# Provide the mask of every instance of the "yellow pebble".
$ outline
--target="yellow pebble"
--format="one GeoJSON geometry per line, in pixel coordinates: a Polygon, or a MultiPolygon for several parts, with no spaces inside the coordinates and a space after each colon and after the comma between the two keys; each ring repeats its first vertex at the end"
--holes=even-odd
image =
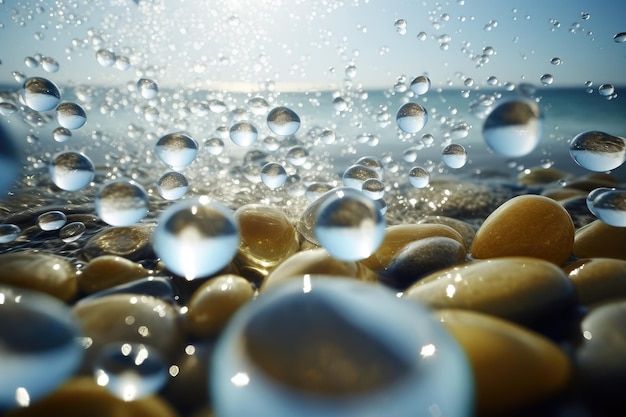
{"type": "Polygon", "coordinates": [[[581,304],[588,305],[607,301],[616,298],[622,298],[626,297],[626,260],[606,258],[590,258],[577,261],[562,268],[568,275],[574,285],[578,300],[581,304]]]}
{"type": "Polygon", "coordinates": [[[574,256],[581,258],[594,258],[599,257],[612,258],[626,260],[626,228],[610,226],[600,220],[596,220],[576,230],[573,251],[574,256]]]}
{"type": "Polygon", "coordinates": [[[117,285],[125,284],[134,280],[146,277],[150,274],[145,268],[125,258],[111,255],[105,255],[93,259],[84,267],[78,277],[78,284],[81,291],[90,294],[110,288],[117,285]]]}

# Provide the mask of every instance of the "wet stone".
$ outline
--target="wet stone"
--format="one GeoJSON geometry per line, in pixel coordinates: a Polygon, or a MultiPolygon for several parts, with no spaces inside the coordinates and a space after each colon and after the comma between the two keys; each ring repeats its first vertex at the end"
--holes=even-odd
{"type": "Polygon", "coordinates": [[[134,280],[128,283],[117,285],[81,298],[80,302],[115,294],[135,294],[146,295],[162,299],[169,302],[174,303],[177,298],[170,278],[161,276],[150,276],[148,277],[134,280]]]}
{"type": "Polygon", "coordinates": [[[111,227],[103,230],[92,237],[85,245],[80,254],[86,259],[90,260],[96,257],[105,255],[120,256],[134,261],[155,258],[151,245],[152,227],[148,226],[139,226],[119,227],[111,227]]]}
{"type": "Polygon", "coordinates": [[[506,320],[480,313],[463,310],[439,310],[433,313],[458,342],[464,350],[472,367],[475,384],[476,411],[478,415],[508,415],[517,410],[557,394],[565,389],[572,377],[572,366],[568,357],[556,344],[539,334],[506,320]]]}
{"type": "Polygon", "coordinates": [[[573,255],[579,258],[595,258],[599,257],[612,258],[626,260],[626,250],[623,249],[626,247],[626,228],[610,226],[600,220],[596,220],[577,230],[574,238],[573,255]]]}
{"type": "Polygon", "coordinates": [[[606,258],[589,258],[579,260],[568,265],[563,268],[568,275],[574,285],[579,303],[586,305],[591,305],[608,301],[617,298],[626,298],[626,260],[606,258]]]}
{"type": "Polygon", "coordinates": [[[566,187],[569,189],[581,190],[587,192],[589,192],[597,188],[608,188],[619,187],[619,180],[614,176],[610,174],[602,173],[595,173],[584,177],[575,179],[566,183],[566,187]]]}
{"type": "Polygon", "coordinates": [[[217,335],[226,324],[230,318],[240,307],[253,298],[255,291],[250,282],[241,276],[233,275],[221,275],[208,280],[195,291],[187,305],[188,310],[184,317],[187,330],[192,334],[199,337],[207,337],[217,335]]]}
{"type": "Polygon", "coordinates": [[[513,198],[502,205],[489,215],[477,231],[470,250],[472,257],[476,259],[482,259],[509,256],[528,256],[546,260],[561,266],[569,258],[572,252],[575,231],[573,222],[567,211],[559,204],[553,200],[543,196],[531,195],[524,195],[513,198]]]}
{"type": "Polygon", "coordinates": [[[90,294],[110,288],[117,285],[125,284],[130,282],[147,276],[150,272],[140,265],[122,257],[109,255],[106,255],[91,259],[78,275],[78,285],[81,291],[90,294]]]}
{"type": "Polygon", "coordinates": [[[524,171],[518,175],[518,180],[520,184],[527,185],[544,185],[556,183],[562,180],[571,178],[571,174],[554,168],[533,167],[524,171]]]}
{"type": "Polygon", "coordinates": [[[467,222],[450,217],[444,216],[434,216],[430,215],[422,218],[416,223],[421,224],[441,224],[450,227],[458,232],[463,238],[466,248],[470,247],[476,232],[476,228],[471,224],[467,222]]]}
{"type": "Polygon", "coordinates": [[[76,271],[67,259],[55,255],[32,251],[23,251],[0,255],[0,283],[39,291],[53,296],[64,301],[71,301],[76,295],[78,289],[76,271]]]}
{"type": "Polygon", "coordinates": [[[436,272],[423,278],[405,291],[403,297],[437,309],[446,308],[467,309],[522,323],[530,323],[546,314],[552,313],[573,305],[576,301],[573,285],[563,270],[552,263],[540,259],[527,257],[507,257],[488,260],[481,260],[436,272]]]}

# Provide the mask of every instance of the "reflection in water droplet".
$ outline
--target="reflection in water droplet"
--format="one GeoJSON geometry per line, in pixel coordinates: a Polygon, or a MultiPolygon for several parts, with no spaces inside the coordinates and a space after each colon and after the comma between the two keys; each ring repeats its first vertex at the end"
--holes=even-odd
{"type": "Polygon", "coordinates": [[[229,134],[231,141],[236,145],[244,147],[249,146],[255,142],[258,136],[258,132],[255,126],[247,122],[238,122],[233,125],[230,129],[229,134]]]}
{"type": "Polygon", "coordinates": [[[225,145],[222,139],[213,137],[209,139],[204,142],[205,148],[206,151],[210,154],[215,156],[219,155],[223,152],[225,145]]]}
{"type": "Polygon", "coordinates": [[[312,183],[306,188],[305,195],[310,204],[315,201],[320,197],[332,189],[332,187],[327,184],[317,183],[312,183]]]}
{"type": "Polygon", "coordinates": [[[425,94],[429,91],[431,84],[430,78],[424,75],[420,75],[411,81],[410,88],[416,95],[421,95],[425,94]]]}
{"type": "Polygon", "coordinates": [[[551,74],[543,74],[540,79],[541,83],[545,85],[550,85],[553,83],[554,79],[553,75],[551,74]]]}
{"type": "Polygon", "coordinates": [[[301,146],[294,146],[287,151],[285,158],[287,162],[294,166],[302,166],[306,161],[309,155],[308,151],[305,147],[301,146]]]}
{"type": "Polygon", "coordinates": [[[20,233],[21,233],[21,229],[17,225],[13,224],[0,224],[0,244],[4,244],[13,242],[14,240],[18,238],[20,233]]]}
{"type": "Polygon", "coordinates": [[[334,98],[332,104],[334,108],[336,111],[341,112],[346,111],[348,108],[348,103],[344,98],[339,96],[339,97],[334,98]]]}
{"type": "Polygon", "coordinates": [[[342,181],[344,186],[356,189],[361,190],[364,182],[369,179],[375,179],[380,180],[380,177],[377,172],[373,169],[363,165],[356,164],[347,168],[344,172],[342,176],[342,181]]]}
{"type": "Polygon", "coordinates": [[[569,148],[570,154],[574,161],[579,165],[588,170],[598,172],[604,172],[612,170],[622,165],[626,160],[626,139],[598,131],[586,131],[577,135],[571,140],[569,148]]]}
{"type": "Polygon", "coordinates": [[[67,151],[56,154],[53,158],[49,168],[50,176],[55,185],[60,188],[67,191],[76,191],[86,187],[93,180],[95,173],[95,169],[91,160],[85,155],[79,152],[71,151],[67,151]]]}
{"type": "Polygon", "coordinates": [[[430,178],[430,174],[422,167],[417,166],[413,167],[409,170],[408,177],[409,181],[412,186],[416,188],[426,188],[429,184],[430,178]]]}
{"type": "Polygon", "coordinates": [[[610,96],[614,94],[615,90],[614,86],[611,84],[603,84],[599,86],[598,91],[600,95],[605,96],[610,96]]]}
{"type": "Polygon", "coordinates": [[[400,107],[396,115],[396,121],[399,128],[403,131],[409,133],[415,133],[421,130],[427,124],[428,117],[426,109],[417,103],[409,102],[400,107]]]}
{"type": "Polygon", "coordinates": [[[188,189],[188,180],[181,172],[168,172],[160,177],[157,183],[157,189],[162,198],[169,200],[176,200],[184,196],[188,189]]]}
{"type": "Polygon", "coordinates": [[[107,183],[102,186],[95,198],[94,203],[96,212],[101,219],[108,224],[114,226],[129,226],[138,222],[145,217],[148,211],[149,203],[148,195],[140,185],[131,180],[119,179],[107,183]]]}
{"type": "Polygon", "coordinates": [[[87,119],[85,110],[79,105],[75,103],[69,102],[65,102],[58,105],[56,110],[57,114],[57,120],[61,127],[71,130],[77,129],[85,125],[87,119]]]}
{"type": "Polygon", "coordinates": [[[442,159],[445,165],[451,168],[455,169],[462,168],[466,164],[467,158],[467,154],[465,149],[463,146],[456,144],[450,144],[443,149],[442,154],[442,159]]]}
{"type": "Polygon", "coordinates": [[[145,99],[151,99],[155,98],[158,94],[158,86],[155,81],[148,79],[142,78],[137,81],[137,88],[141,96],[145,99]]]}
{"type": "Polygon", "coordinates": [[[187,134],[180,132],[163,135],[156,143],[155,152],[159,159],[172,168],[176,170],[182,170],[191,164],[196,158],[198,150],[198,143],[187,134]]]}
{"type": "Polygon", "coordinates": [[[498,105],[487,117],[483,126],[483,136],[486,143],[496,154],[510,158],[517,158],[528,154],[534,150],[540,141],[543,125],[543,120],[538,107],[536,103],[528,100],[511,100],[498,105]]]}
{"type": "Polygon", "coordinates": [[[46,231],[50,231],[57,230],[64,226],[67,220],[66,215],[62,212],[54,210],[44,213],[38,216],[37,223],[41,230],[46,231]]]}
{"type": "Polygon", "coordinates": [[[285,168],[280,164],[273,162],[271,162],[264,165],[261,170],[260,176],[262,181],[268,188],[275,189],[281,187],[285,182],[287,178],[287,174],[285,168]]]}
{"type": "Polygon", "coordinates": [[[550,63],[553,65],[560,65],[562,64],[562,60],[560,58],[556,57],[555,57],[551,59],[550,63]]]}
{"type": "Polygon", "coordinates": [[[54,58],[50,57],[43,57],[42,60],[42,66],[45,71],[49,73],[55,73],[59,71],[60,66],[59,64],[54,58]]]}
{"type": "Polygon", "coordinates": [[[373,200],[378,200],[384,197],[385,191],[385,186],[383,182],[378,179],[374,178],[370,178],[363,182],[361,190],[363,194],[373,200]]]}
{"type": "Polygon", "coordinates": [[[72,138],[72,134],[70,130],[66,128],[62,127],[59,127],[53,130],[53,139],[57,142],[62,143],[67,141],[72,138]]]}
{"type": "Polygon", "coordinates": [[[59,104],[61,96],[58,87],[51,81],[44,78],[34,77],[26,80],[24,83],[21,91],[24,102],[27,106],[36,111],[48,111],[54,109],[59,104]]]}
{"type": "Polygon", "coordinates": [[[294,111],[286,107],[276,107],[269,112],[267,116],[267,124],[271,131],[276,134],[282,136],[289,136],[296,133],[300,126],[300,118],[294,111]]]}
{"type": "Polygon", "coordinates": [[[96,59],[99,64],[104,67],[110,67],[114,65],[116,60],[116,55],[112,51],[105,49],[101,49],[96,52],[96,59]]]}
{"type": "Polygon", "coordinates": [[[72,222],[62,227],[59,232],[59,237],[63,242],[68,243],[74,242],[82,237],[86,231],[86,226],[81,222],[72,222]]]}
{"type": "Polygon", "coordinates": [[[621,32],[614,35],[613,40],[617,43],[622,43],[626,42],[626,32],[621,32]]]}
{"type": "Polygon", "coordinates": [[[587,204],[591,212],[599,219],[610,226],[621,227],[626,227],[626,191],[614,189],[604,189],[600,190],[595,190],[587,196],[587,204]]]}

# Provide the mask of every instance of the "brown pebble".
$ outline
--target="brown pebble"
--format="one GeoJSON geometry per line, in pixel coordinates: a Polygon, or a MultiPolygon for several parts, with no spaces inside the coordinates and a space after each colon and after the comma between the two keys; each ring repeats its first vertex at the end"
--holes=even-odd
{"type": "Polygon", "coordinates": [[[197,337],[207,337],[217,335],[227,323],[230,318],[240,307],[253,298],[254,294],[254,289],[251,283],[244,278],[236,275],[222,275],[210,279],[201,285],[193,294],[187,306],[188,310],[184,317],[188,331],[197,337]]]}
{"type": "Polygon", "coordinates": [[[472,256],[476,259],[483,259],[510,256],[525,256],[534,257],[552,262],[558,265],[564,264],[571,257],[575,231],[573,222],[567,211],[558,203],[547,197],[535,195],[522,195],[509,200],[496,209],[484,222],[477,231],[470,250],[472,256]]]}
{"type": "Polygon", "coordinates": [[[449,217],[443,216],[426,216],[418,221],[418,224],[442,224],[450,227],[457,231],[463,238],[466,248],[470,247],[476,232],[476,228],[470,224],[464,221],[449,217]]]}
{"type": "Polygon", "coordinates": [[[156,395],[129,402],[124,401],[112,395],[103,387],[98,385],[94,378],[90,377],[76,377],[67,381],[52,394],[26,407],[13,410],[4,416],[9,417],[37,417],[46,416],[79,417],[91,416],[104,417],[175,417],[179,415],[165,401],[156,395]]]}
{"type": "Polygon", "coordinates": [[[475,386],[476,410],[478,415],[506,415],[519,409],[556,394],[563,390],[570,381],[572,373],[572,366],[567,355],[550,340],[538,334],[513,323],[493,316],[464,310],[439,310],[433,313],[459,343],[466,353],[473,371],[475,386]]]}
{"type": "Polygon", "coordinates": [[[520,184],[527,185],[540,185],[554,183],[558,182],[560,180],[569,178],[571,175],[563,171],[553,168],[533,167],[523,171],[523,172],[518,175],[518,180],[520,184]]]}
{"type": "Polygon", "coordinates": [[[88,260],[105,255],[111,255],[123,257],[135,261],[137,261],[154,257],[151,244],[152,227],[145,225],[136,225],[127,227],[110,227],[94,235],[85,245],[80,254],[88,260]]]}
{"type": "Polygon", "coordinates": [[[576,231],[574,240],[573,253],[577,258],[596,258],[600,257],[611,258],[626,260],[626,228],[610,226],[600,220],[596,220],[582,227],[576,231]]]}
{"type": "Polygon", "coordinates": [[[405,291],[403,297],[426,305],[433,308],[452,308],[465,309],[484,313],[521,323],[529,323],[546,314],[575,303],[575,295],[573,285],[563,270],[552,263],[540,259],[527,257],[508,257],[477,261],[439,271],[423,278],[405,291]]]}
{"type": "Polygon", "coordinates": [[[591,258],[579,260],[568,265],[563,268],[568,275],[574,285],[578,300],[581,304],[588,305],[607,301],[611,299],[620,298],[626,298],[626,260],[607,258],[591,258]]]}
{"type": "Polygon", "coordinates": [[[44,292],[66,302],[72,300],[77,294],[78,288],[75,268],[64,258],[50,254],[32,251],[23,251],[0,255],[0,283],[44,292]]]}
{"type": "Polygon", "coordinates": [[[146,277],[150,274],[148,271],[140,265],[122,257],[109,255],[105,255],[93,259],[84,267],[78,275],[78,284],[81,291],[90,294],[146,277]]]}
{"type": "Polygon", "coordinates": [[[604,188],[602,187],[610,188],[619,187],[619,180],[614,176],[610,174],[602,173],[594,173],[584,177],[573,180],[566,183],[567,188],[575,189],[584,191],[589,192],[597,188],[604,188]]]}
{"type": "Polygon", "coordinates": [[[587,192],[580,190],[559,187],[555,189],[548,189],[543,191],[542,194],[544,196],[552,199],[556,201],[561,201],[566,200],[573,197],[585,197],[589,194],[587,192]]]}

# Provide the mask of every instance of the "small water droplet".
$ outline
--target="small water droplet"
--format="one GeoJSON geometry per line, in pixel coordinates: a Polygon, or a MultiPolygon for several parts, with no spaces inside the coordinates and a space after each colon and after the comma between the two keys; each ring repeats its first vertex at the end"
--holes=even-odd
{"type": "Polygon", "coordinates": [[[188,180],[182,173],[173,171],[174,172],[169,172],[161,176],[157,183],[157,189],[162,198],[169,200],[176,200],[184,196],[188,189],[188,180]]]}
{"type": "Polygon", "coordinates": [[[20,236],[21,230],[17,225],[13,224],[0,224],[0,244],[6,244],[12,242],[20,236]]]}
{"type": "Polygon", "coordinates": [[[116,61],[116,57],[115,53],[109,50],[105,49],[99,49],[96,53],[96,59],[99,64],[104,67],[110,67],[114,65],[116,61]]]}
{"type": "Polygon", "coordinates": [[[553,65],[557,65],[557,66],[562,64],[562,60],[560,58],[556,57],[555,57],[551,59],[550,62],[553,65]]]}
{"type": "Polygon", "coordinates": [[[51,81],[44,78],[36,77],[25,80],[21,91],[24,102],[27,106],[36,111],[48,111],[54,109],[59,104],[61,95],[57,86],[51,81]]]}
{"type": "Polygon", "coordinates": [[[158,94],[158,87],[157,83],[152,80],[144,78],[140,78],[137,83],[137,88],[141,96],[145,99],[149,100],[155,98],[158,94]]]}
{"type": "Polygon", "coordinates": [[[71,151],[59,152],[54,156],[49,167],[49,172],[52,180],[58,188],[68,191],[76,191],[88,186],[95,176],[95,169],[91,160],[85,155],[79,152],[71,151]]]}
{"type": "Polygon", "coordinates": [[[60,229],[59,233],[59,237],[63,242],[68,243],[75,242],[83,236],[86,231],[86,226],[81,222],[73,222],[67,224],[60,229]]]}
{"type": "Polygon", "coordinates": [[[339,112],[342,112],[347,110],[349,106],[348,107],[348,103],[343,97],[339,96],[339,97],[334,98],[332,104],[335,110],[339,112]]]}
{"type": "Polygon", "coordinates": [[[108,224],[114,226],[129,226],[138,222],[145,217],[148,212],[149,202],[149,198],[145,190],[138,184],[131,180],[119,179],[107,183],[102,186],[95,197],[94,203],[96,212],[101,219],[108,224]]]}
{"type": "Polygon", "coordinates": [[[175,170],[182,170],[191,164],[196,158],[198,151],[198,144],[193,138],[186,134],[181,132],[177,132],[164,135],[156,142],[155,152],[159,159],[175,170]]]}
{"type": "Polygon", "coordinates": [[[267,124],[270,130],[274,133],[281,136],[289,136],[296,133],[300,126],[300,118],[294,111],[286,107],[276,107],[269,112],[267,118],[267,124]]]}
{"type": "Polygon", "coordinates": [[[442,159],[445,165],[450,168],[457,169],[462,168],[466,164],[467,158],[467,154],[465,149],[463,146],[456,144],[450,144],[443,149],[442,154],[442,159]]]}
{"type": "Polygon", "coordinates": [[[49,73],[55,73],[59,71],[60,67],[59,63],[53,58],[51,57],[43,57],[42,60],[42,66],[45,71],[49,73]]]}
{"type": "Polygon", "coordinates": [[[287,174],[285,168],[281,164],[273,162],[269,162],[262,167],[260,174],[261,180],[267,187],[271,189],[275,189],[280,187],[284,184],[287,179],[287,174]]]}
{"type": "Polygon", "coordinates": [[[483,137],[489,148],[499,155],[510,158],[517,158],[528,154],[534,150],[540,141],[543,125],[542,117],[536,103],[528,100],[511,100],[498,105],[487,117],[483,126],[483,137]]]}
{"type": "Polygon", "coordinates": [[[587,198],[587,204],[591,212],[599,219],[610,226],[619,227],[626,227],[626,191],[622,190],[604,188],[595,190],[590,193],[587,198]]]}
{"type": "Polygon", "coordinates": [[[571,141],[569,147],[569,151],[571,156],[576,163],[586,169],[597,172],[604,172],[612,170],[622,165],[626,160],[626,140],[621,137],[615,136],[599,131],[585,131],[575,136],[571,141]]]}
{"type": "Polygon", "coordinates": [[[303,146],[295,146],[290,148],[287,152],[285,158],[287,162],[294,166],[300,166],[304,165],[309,155],[308,150],[303,146]]]}
{"type": "Polygon", "coordinates": [[[396,121],[399,128],[403,131],[409,133],[415,133],[421,130],[426,125],[428,118],[427,110],[418,103],[410,102],[400,107],[396,115],[396,121]]]}
{"type": "Polygon", "coordinates": [[[53,211],[49,211],[38,216],[37,223],[41,230],[46,231],[52,231],[57,230],[64,226],[67,221],[67,217],[63,212],[54,210],[53,211]]]}
{"type": "Polygon", "coordinates": [[[258,136],[258,132],[255,126],[250,123],[246,122],[237,122],[230,128],[229,133],[230,138],[233,143],[239,146],[245,147],[249,146],[255,142],[258,136]]]}
{"type": "Polygon", "coordinates": [[[413,187],[418,188],[424,188],[428,186],[430,181],[430,174],[423,168],[418,166],[414,166],[409,170],[408,175],[409,182],[413,187]]]}
{"type": "Polygon", "coordinates": [[[543,74],[540,79],[541,83],[545,85],[550,85],[553,83],[554,79],[553,75],[551,74],[543,74]]]}
{"type": "Polygon", "coordinates": [[[421,95],[425,94],[429,91],[431,84],[430,78],[424,75],[420,75],[412,80],[410,85],[410,89],[417,95],[421,95]]]}
{"type": "Polygon", "coordinates": [[[622,32],[615,34],[613,38],[614,42],[618,43],[622,43],[626,42],[626,32],[622,32]]]}
{"type": "Polygon", "coordinates": [[[369,179],[376,179],[380,180],[379,174],[373,169],[363,165],[356,164],[347,168],[344,172],[342,176],[342,181],[344,186],[356,189],[361,190],[364,182],[369,179]]]}
{"type": "Polygon", "coordinates": [[[77,129],[85,125],[87,118],[86,113],[82,106],[72,102],[65,102],[58,105],[56,112],[57,121],[61,127],[71,130],[77,129]]]}
{"type": "Polygon", "coordinates": [[[53,134],[53,139],[57,142],[62,143],[67,141],[71,139],[72,135],[71,131],[68,129],[64,127],[59,127],[54,129],[53,134]]]}
{"type": "Polygon", "coordinates": [[[614,94],[615,90],[614,86],[611,84],[603,84],[599,86],[598,90],[599,94],[606,97],[611,95],[614,94]]]}

